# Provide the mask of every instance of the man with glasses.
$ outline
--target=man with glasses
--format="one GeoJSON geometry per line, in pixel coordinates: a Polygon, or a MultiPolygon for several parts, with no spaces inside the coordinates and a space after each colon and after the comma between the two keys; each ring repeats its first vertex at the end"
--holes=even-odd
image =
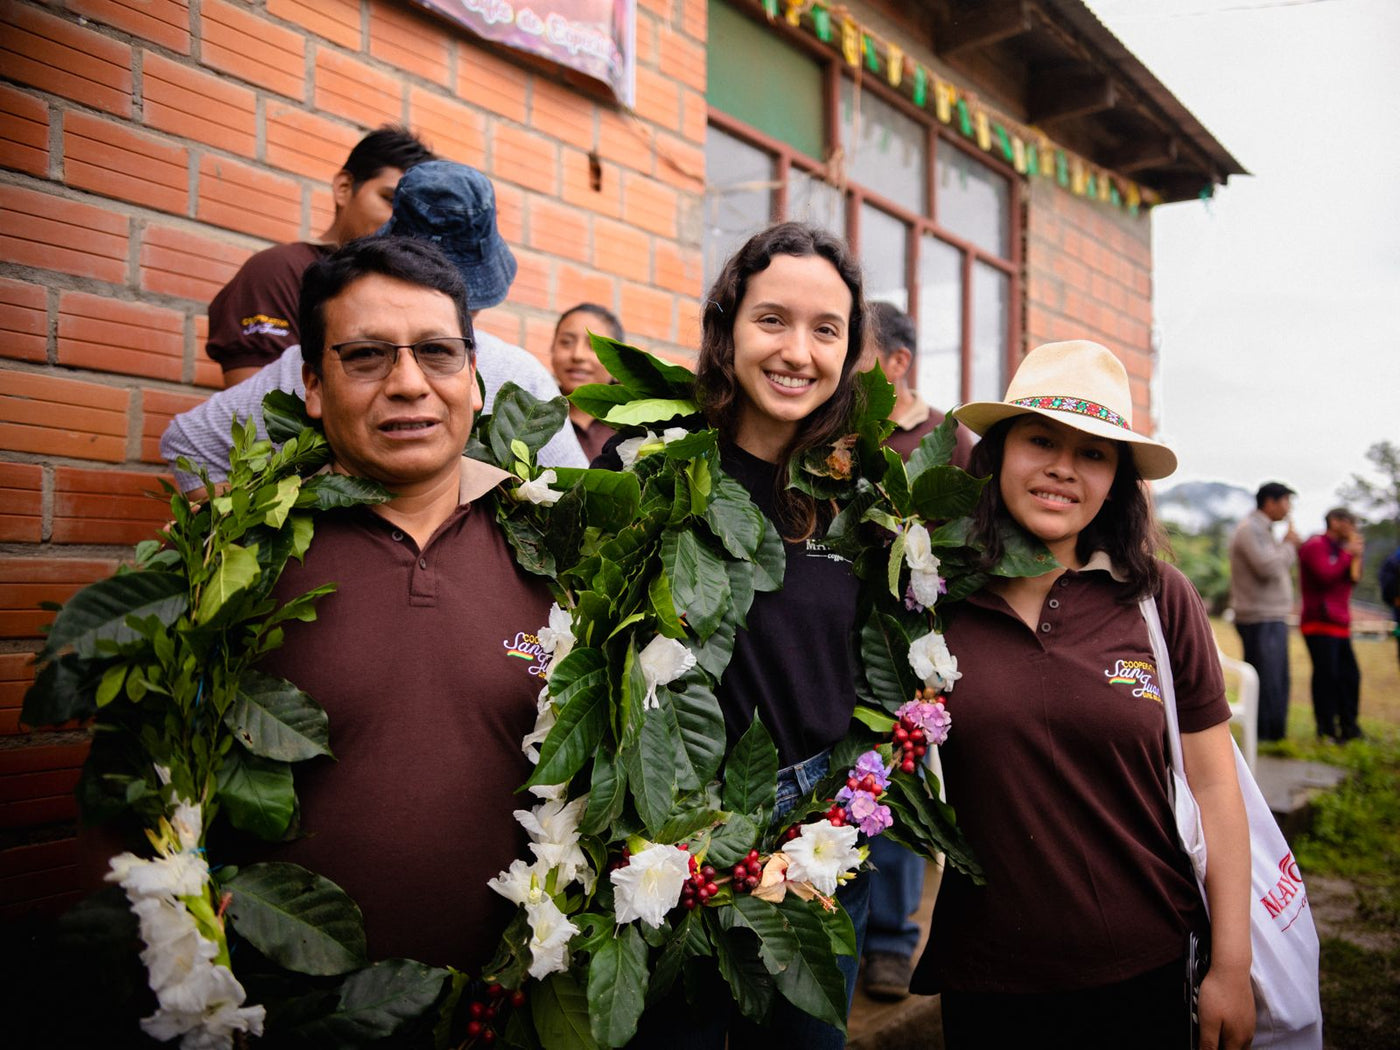
{"type": "MultiPolygon", "coordinates": [[[[497,229],[494,190],[487,176],[465,164],[431,159],[415,165],[397,184],[391,217],[381,232],[424,238],[435,243],[457,267],[466,284],[472,316],[505,301],[518,265],[497,229]]],[[[276,388],[305,396],[302,380],[303,348],[295,345],[250,377],[173,419],[162,436],[160,450],[182,489],[188,492],[201,484],[197,476],[176,466],[180,456],[204,467],[214,482],[226,479],[233,421],[254,418],[261,424],[261,404],[265,395],[276,388]]],[[[531,354],[483,331],[476,335],[477,363],[485,390],[485,411],[490,411],[497,390],[509,380],[542,400],[559,396],[558,388],[546,369],[531,354]]],[[[540,450],[540,462],[547,466],[587,467],[588,463],[570,427],[565,427],[540,450]]],[[[295,341],[306,335],[294,328],[295,341]]]]}
{"type": "Polygon", "coordinates": [[[493,514],[507,472],[462,456],[472,425],[476,391],[472,328],[461,273],[434,245],[411,238],[383,237],[356,241],[307,269],[300,304],[307,411],[323,425],[336,470],[378,481],[394,494],[387,503],[321,513],[303,562],[290,562],[274,593],[282,601],[328,582],[337,588],[318,604],[315,622],[287,624],[285,643],[264,661],[262,670],[287,678],[326,707],[335,759],[316,759],[299,778],[301,838],[261,850],[264,858],[298,862],[340,884],[363,909],[371,958],[405,957],[475,972],[488,961],[510,916],[512,906],[486,883],[526,851],[521,829],[511,815],[522,803],[515,790],[530,774],[520,741],[532,728],[548,662],[531,644],[552,603],[544,580],[519,569],[493,514]]]}

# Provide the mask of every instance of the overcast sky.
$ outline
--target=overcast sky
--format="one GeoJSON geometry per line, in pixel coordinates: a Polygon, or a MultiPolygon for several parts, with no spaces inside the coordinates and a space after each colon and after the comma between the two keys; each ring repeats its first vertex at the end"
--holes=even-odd
{"type": "Polygon", "coordinates": [[[1304,536],[1317,530],[1341,483],[1368,466],[1363,453],[1378,440],[1400,441],[1400,59],[1400,3],[1395,0],[1086,0],[1090,8],[1253,174],[1234,178],[1211,202],[1169,204],[1153,211],[1155,311],[1159,349],[1158,434],[1178,451],[1182,467],[1173,480],[1223,480],[1249,488],[1276,478],[1299,490],[1294,519],[1304,536]]]}

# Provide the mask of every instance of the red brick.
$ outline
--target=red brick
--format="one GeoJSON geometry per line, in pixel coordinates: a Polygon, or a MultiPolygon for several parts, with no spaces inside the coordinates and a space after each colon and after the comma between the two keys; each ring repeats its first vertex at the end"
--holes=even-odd
{"type": "Polygon", "coordinates": [[[143,120],[149,126],[250,158],[254,156],[256,144],[256,96],[251,90],[148,51],[143,56],[143,120]]]}
{"type": "Polygon", "coordinates": [[[49,133],[49,110],[46,103],[28,94],[0,84],[0,150],[3,154],[3,166],[43,177],[47,176],[49,159],[48,137],[49,133]]]}
{"type": "Polygon", "coordinates": [[[554,141],[536,133],[497,122],[493,130],[492,159],[492,175],[494,180],[510,182],[547,194],[556,194],[558,190],[558,146],[554,141]]]}
{"type": "MultiPolygon", "coordinates": [[[[562,262],[557,266],[556,279],[556,306],[559,313],[583,302],[591,302],[613,308],[615,304],[617,285],[617,278],[591,270],[583,269],[562,262]]],[[[551,339],[553,325],[551,321],[551,339]]]]}
{"type": "Polygon", "coordinates": [[[316,54],[314,99],[316,108],[351,120],[366,126],[401,120],[403,113],[403,85],[401,81],[362,62],[326,49],[319,49],[316,54]]]}
{"type": "Polygon", "coordinates": [[[643,9],[650,11],[667,21],[673,17],[674,0],[638,0],[638,7],[639,11],[643,9]]]}
{"type": "Polygon", "coordinates": [[[325,183],[341,170],[350,152],[362,136],[356,128],[306,111],[275,102],[267,102],[265,116],[266,138],[266,160],[269,165],[325,183]]]}
{"type": "Polygon", "coordinates": [[[639,336],[667,341],[671,340],[673,331],[674,297],[667,293],[648,286],[624,281],[621,290],[621,317],[625,319],[625,326],[630,336],[634,332],[639,336]]]}
{"type": "Polygon", "coordinates": [[[528,246],[544,252],[584,263],[591,257],[588,218],[582,213],[549,198],[534,196],[528,202],[529,222],[528,246]]]}
{"type": "Polygon", "coordinates": [[[301,215],[301,188],[297,182],[236,161],[206,154],[201,157],[199,176],[197,218],[202,221],[277,241],[292,241],[299,235],[301,215]]]}
{"type": "Polygon", "coordinates": [[[144,231],[139,256],[140,284],[143,291],[171,295],[206,303],[227,283],[252,253],[247,249],[168,226],[148,225],[144,231]]]}
{"type": "Polygon", "coordinates": [[[637,62],[651,66],[656,64],[658,49],[657,39],[659,30],[654,16],[643,13],[636,18],[634,48],[637,62]]]}
{"type": "Polygon", "coordinates": [[[293,22],[324,38],[351,50],[360,50],[362,41],[361,20],[359,0],[268,0],[267,11],[271,16],[293,22]]]}
{"type": "Polygon", "coordinates": [[[681,91],[675,80],[643,67],[636,70],[636,113],[643,119],[657,124],[666,129],[675,131],[681,128],[681,91]]]}
{"type": "MultiPolygon", "coordinates": [[[[88,753],[88,744],[84,742],[79,744],[47,742],[41,745],[0,750],[0,772],[11,775],[66,769],[77,769],[81,767],[88,753]]],[[[35,578],[42,582],[59,581],[71,581],[80,586],[112,574],[118,563],[108,560],[53,560],[43,566],[34,574],[24,572],[24,566],[14,564],[10,560],[0,559],[0,582],[15,582],[35,578]]]]}
{"type": "Polygon", "coordinates": [[[119,462],[125,459],[128,394],[126,390],[44,374],[12,372],[6,373],[0,396],[0,448],[37,454],[119,462]]]}
{"type": "Polygon", "coordinates": [[[601,218],[594,221],[593,256],[593,265],[602,270],[639,281],[649,281],[651,268],[650,238],[640,230],[601,218]]]}
{"type": "Polygon", "coordinates": [[[132,108],[131,50],[127,45],[33,7],[9,2],[0,16],[0,75],[120,116],[130,116],[132,108]]]}
{"type": "Polygon", "coordinates": [[[522,345],[522,336],[523,326],[521,317],[507,308],[497,308],[484,312],[480,318],[473,321],[474,327],[487,332],[513,345],[522,345]]]}
{"type": "Polygon", "coordinates": [[[204,0],[201,7],[202,38],[201,55],[204,64],[236,77],[298,100],[305,100],[305,38],[299,33],[282,27],[222,0],[204,0]]]}
{"type": "Polygon", "coordinates": [[[705,140],[708,121],[708,109],[704,94],[686,89],[682,89],[682,105],[683,111],[680,131],[683,137],[696,144],[703,145],[705,140]]]}
{"type": "Polygon", "coordinates": [[[458,71],[456,95],[470,104],[482,107],[521,124],[526,122],[526,94],[528,75],[517,67],[480,48],[461,40],[458,47],[458,71]]]}
{"type": "Polygon", "coordinates": [[[70,110],[63,118],[65,180],[69,185],[173,214],[184,215],[189,207],[189,179],[188,150],[148,135],[138,133],[109,120],[70,110]]]}
{"type": "MultiPolygon", "coordinates": [[[[52,621],[54,612],[38,608],[40,602],[64,602],[83,586],[111,575],[118,563],[111,559],[0,558],[0,638],[32,638],[41,636],[41,628],[52,621]]],[[[44,766],[45,762],[62,760],[58,755],[44,756],[32,754],[15,755],[3,751],[3,767],[6,772],[28,771],[25,766],[44,768],[62,768],[55,766],[44,766]]]]}
{"type": "Polygon", "coordinates": [[[548,310],[552,306],[550,292],[550,264],[546,257],[525,250],[515,250],[514,254],[518,265],[517,274],[511,286],[509,297],[511,304],[548,310]]]}
{"type": "Polygon", "coordinates": [[[410,87],[409,125],[428,143],[436,154],[445,158],[479,167],[485,165],[486,137],[486,119],[480,112],[461,103],[417,87],[410,87]]]}
{"type": "Polygon", "coordinates": [[[595,143],[595,122],[596,104],[574,90],[537,78],[533,86],[531,101],[530,126],[544,134],[568,143],[586,151],[591,150],[595,143]]]}
{"type": "Polygon", "coordinates": [[[46,824],[71,821],[77,817],[76,804],[70,788],[62,793],[43,798],[29,799],[7,803],[0,803],[0,828],[13,830],[38,826],[46,824]]]}
{"type": "Polygon", "coordinates": [[[669,241],[657,240],[655,247],[655,260],[654,285],[683,295],[698,296],[702,293],[703,268],[701,252],[697,249],[684,249],[669,241]]]}
{"type": "Polygon", "coordinates": [[[614,164],[604,162],[599,165],[598,190],[593,188],[592,168],[588,154],[564,146],[561,150],[562,199],[571,206],[585,208],[593,212],[615,218],[620,217],[622,208],[621,189],[621,172],[614,164]]]}
{"type": "Polygon", "coordinates": [[[526,317],[524,321],[525,333],[523,342],[519,344],[544,363],[546,368],[550,368],[549,353],[552,342],[556,320],[552,315],[548,317],[526,317]]]}
{"type": "Polygon", "coordinates": [[[65,366],[178,381],[182,377],[184,352],[184,314],[173,310],[79,292],[65,292],[60,296],[58,330],[58,363],[65,366]]]}
{"type": "Polygon", "coordinates": [[[194,375],[194,385],[215,389],[223,389],[223,371],[221,366],[207,355],[205,351],[208,333],[208,314],[201,314],[195,317],[195,338],[194,375]]]}
{"type": "Polygon", "coordinates": [[[702,42],[707,41],[707,30],[708,0],[681,0],[681,10],[679,25],[688,33],[696,39],[702,42]]]}
{"type": "Polygon", "coordinates": [[[677,136],[661,132],[657,137],[656,177],[670,186],[697,196],[704,192],[705,159],[703,149],[677,136]]]}
{"type": "Polygon", "coordinates": [[[678,302],[676,343],[690,351],[682,363],[693,370],[695,366],[695,354],[700,344],[701,332],[699,304],[692,298],[680,298],[678,302]]]}
{"type": "MultiPolygon", "coordinates": [[[[0,541],[38,543],[42,538],[42,498],[43,470],[38,464],[0,463],[0,541]]],[[[4,668],[5,655],[0,655],[0,671],[4,668]]]]}
{"type": "Polygon", "coordinates": [[[652,136],[649,130],[636,118],[624,113],[616,113],[609,110],[599,110],[598,152],[603,160],[645,173],[652,172],[654,149],[652,136]]]}
{"type": "Polygon", "coordinates": [[[414,9],[376,0],[371,1],[369,21],[370,55],[414,74],[444,85],[450,85],[450,57],[453,38],[449,36],[444,23],[414,9]]]}
{"type": "Polygon", "coordinates": [[[512,245],[522,244],[524,240],[524,193],[516,187],[495,182],[494,186],[496,201],[498,231],[507,244],[512,245]]]}
{"type": "Polygon", "coordinates": [[[142,389],[141,394],[142,426],[141,435],[141,462],[160,464],[164,462],[159,452],[159,439],[174,415],[193,409],[207,398],[208,394],[189,394],[147,389],[142,389]]]}
{"type": "Polygon", "coordinates": [[[47,292],[43,286],[14,280],[0,279],[0,354],[22,360],[43,362],[47,360],[47,292]]]}
{"type": "Polygon", "coordinates": [[[0,907],[11,905],[23,909],[26,916],[31,917],[40,912],[46,915],[57,914],[50,908],[56,897],[80,898],[84,889],[91,889],[82,885],[82,873],[77,863],[76,839],[71,839],[16,847],[5,850],[6,854],[39,851],[53,852],[51,847],[68,846],[67,859],[64,863],[51,863],[30,871],[0,879],[0,907]]]}
{"type": "Polygon", "coordinates": [[[163,490],[156,475],[126,471],[107,471],[58,466],[54,473],[53,543],[79,543],[132,545],[154,537],[171,517],[169,497],[163,490]]]}
{"type": "MultiPolygon", "coordinates": [[[[35,671],[32,653],[27,652],[0,653],[0,733],[13,734],[20,731],[19,718],[24,694],[33,682],[35,671]]],[[[0,877],[7,877],[17,873],[15,850],[0,851],[0,877]]]]}
{"type": "Polygon", "coordinates": [[[188,54],[190,50],[189,14],[188,5],[184,0],[66,0],[65,5],[71,12],[154,42],[180,54],[188,54]]]}
{"type": "Polygon", "coordinates": [[[8,878],[18,875],[77,863],[77,843],[75,839],[64,839],[8,848],[0,853],[0,878],[8,878]]]}
{"type": "Polygon", "coordinates": [[[675,238],[677,226],[677,192],[651,179],[624,172],[623,187],[624,217],[627,222],[668,238],[675,238]]]}
{"type": "Polygon", "coordinates": [[[0,257],[9,262],[96,278],[113,283],[123,283],[126,277],[129,227],[125,216],[91,205],[14,186],[0,185],[0,257]]]}
{"type": "Polygon", "coordinates": [[[335,207],[333,197],[329,189],[321,188],[313,188],[310,193],[310,229],[313,234],[319,234],[329,229],[335,217],[335,207]]]}
{"type": "Polygon", "coordinates": [[[707,90],[707,62],[704,44],[666,27],[658,29],[658,68],[666,75],[702,93],[707,90]]]}

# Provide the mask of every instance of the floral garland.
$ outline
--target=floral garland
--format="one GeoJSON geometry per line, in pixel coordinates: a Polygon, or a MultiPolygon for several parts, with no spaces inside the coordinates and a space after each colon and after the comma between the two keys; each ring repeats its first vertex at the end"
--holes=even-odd
{"type": "MultiPolygon", "coordinates": [[[[532,858],[519,858],[489,885],[519,907],[485,979],[516,991],[535,981],[529,1007],[477,1028],[525,1046],[623,1046],[633,1037],[642,1011],[665,995],[687,968],[715,967],[743,1012],[761,1022],[778,994],[833,1026],[844,1027],[845,990],[835,956],[855,953],[853,928],[833,896],[866,859],[858,836],[884,833],[929,858],[940,854],[975,879],[981,875],[929,770],[952,722],[944,699],[961,675],[940,631],[937,607],[975,591],[988,577],[968,543],[965,519],[984,483],[949,465],[956,423],[938,428],[905,464],[885,447],[894,392],[878,372],[862,378],[862,409],[848,436],[793,465],[793,485],[840,508],[823,542],[852,560],[862,582],[859,705],[849,737],[832,751],[832,773],[793,811],[773,826],[778,754],[759,720],[724,754],[724,725],[715,692],[755,592],[781,587],[785,558],[782,538],[720,464],[718,436],[699,420],[690,371],[595,335],[594,348],[617,382],[576,390],[572,402],[628,435],[617,447],[623,471],[536,471],[533,451],[486,419],[483,445],[521,479],[500,517],[523,565],[552,578],[559,599],[538,639],[553,658],[534,729],[522,743],[536,770],[525,786],[541,801],[514,814],[529,835],[532,858]]],[[[1053,567],[1049,553],[1010,535],[997,575],[1034,575],[1053,567]]],[[[503,390],[507,419],[526,420],[540,410],[523,391],[503,390]]]]}

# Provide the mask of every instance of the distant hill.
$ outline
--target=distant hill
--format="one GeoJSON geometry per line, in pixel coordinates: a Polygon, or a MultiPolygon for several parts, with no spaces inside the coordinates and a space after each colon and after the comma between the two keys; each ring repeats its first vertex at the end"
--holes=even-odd
{"type": "Polygon", "coordinates": [[[1254,493],[1236,485],[1215,481],[1187,481],[1157,492],[1155,498],[1157,513],[1163,520],[1174,523],[1189,533],[1198,534],[1211,531],[1218,524],[1232,525],[1255,507],[1254,493]]]}

